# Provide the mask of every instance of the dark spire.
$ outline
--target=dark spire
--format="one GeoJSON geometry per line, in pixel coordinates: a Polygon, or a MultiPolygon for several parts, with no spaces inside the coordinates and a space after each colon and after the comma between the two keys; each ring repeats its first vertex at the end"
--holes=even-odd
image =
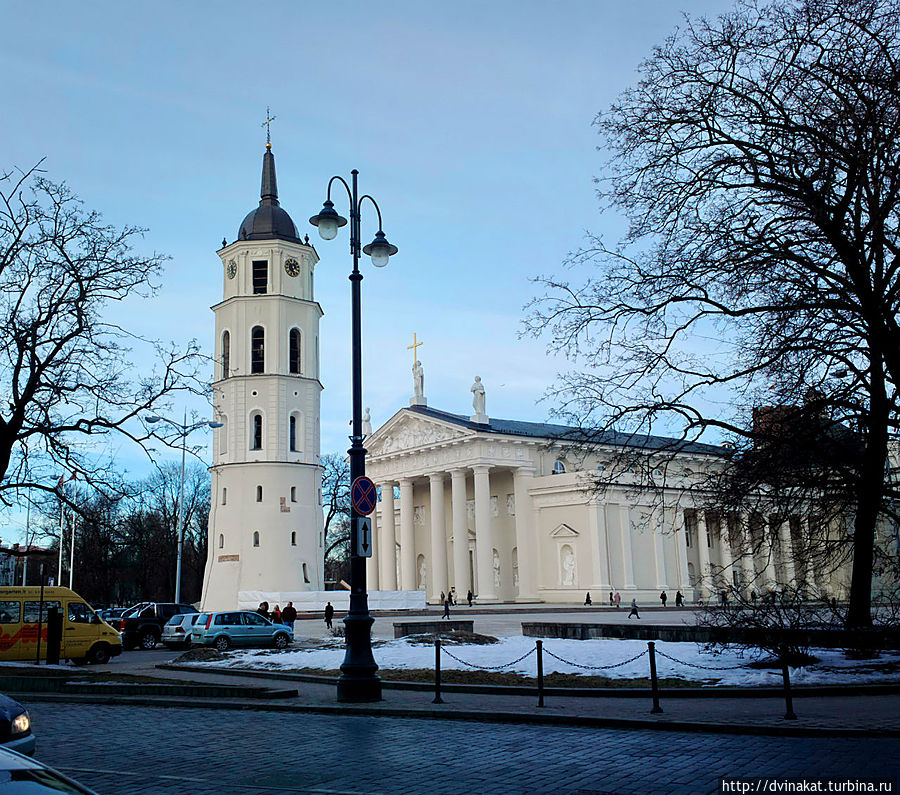
{"type": "Polygon", "coordinates": [[[271,150],[271,145],[267,143],[267,147],[263,157],[263,163],[261,185],[261,199],[260,204],[270,204],[279,205],[278,198],[276,177],[274,156],[271,150]]]}

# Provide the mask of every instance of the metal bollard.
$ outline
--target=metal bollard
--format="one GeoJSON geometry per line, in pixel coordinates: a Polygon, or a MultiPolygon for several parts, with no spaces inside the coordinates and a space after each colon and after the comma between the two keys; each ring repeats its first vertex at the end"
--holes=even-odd
{"type": "Polygon", "coordinates": [[[648,643],[651,685],[653,704],[650,714],[657,714],[664,713],[659,703],[659,690],[655,652],[655,643],[651,641],[648,643]]]}
{"type": "Polygon", "coordinates": [[[544,691],[542,654],[543,646],[542,640],[536,640],[537,662],[537,678],[538,700],[538,707],[540,708],[544,707],[544,691]]]}
{"type": "Polygon", "coordinates": [[[441,671],[440,648],[440,638],[436,636],[435,643],[435,694],[432,703],[440,704],[444,702],[440,695],[441,681],[441,671]]]}
{"type": "Polygon", "coordinates": [[[784,687],[786,710],[784,717],[785,720],[796,720],[797,717],[793,709],[789,670],[786,655],[786,649],[783,649],[781,654],[782,672],[784,687]]]}

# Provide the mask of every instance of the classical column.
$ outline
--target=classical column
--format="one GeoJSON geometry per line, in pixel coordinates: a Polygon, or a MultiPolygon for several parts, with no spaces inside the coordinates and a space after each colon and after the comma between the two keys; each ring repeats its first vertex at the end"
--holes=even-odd
{"type": "Polygon", "coordinates": [[[367,587],[370,592],[380,590],[380,579],[379,575],[380,567],[380,556],[382,553],[379,542],[378,536],[377,509],[370,514],[371,523],[372,557],[367,560],[367,587]]]}
{"type": "Polygon", "coordinates": [[[411,591],[417,590],[415,556],[414,533],[413,484],[411,479],[404,478],[399,481],[400,487],[400,590],[411,591]]]}
{"type": "Polygon", "coordinates": [[[653,535],[655,572],[656,576],[656,588],[662,591],[668,589],[665,559],[663,528],[663,517],[661,516],[654,526],[653,535]]]}
{"type": "Polygon", "coordinates": [[[784,578],[783,586],[787,588],[793,588],[797,587],[793,554],[790,521],[786,520],[780,523],[779,528],[779,547],[781,555],[781,561],[784,578]]]}
{"type": "Polygon", "coordinates": [[[381,566],[381,585],[384,590],[392,591],[397,590],[396,571],[396,536],[393,482],[383,482],[381,489],[382,520],[381,524],[382,548],[379,558],[381,566]]]}
{"type": "Polygon", "coordinates": [[[538,540],[534,537],[533,522],[533,509],[530,490],[535,471],[529,466],[515,469],[514,476],[515,508],[515,533],[517,549],[519,586],[516,601],[532,602],[538,600],[535,568],[534,563],[538,540]]]}
{"type": "Polygon", "coordinates": [[[494,588],[493,559],[493,539],[490,504],[490,480],[489,475],[490,465],[477,465],[473,467],[474,476],[476,556],[478,580],[478,597],[481,602],[497,601],[498,597],[494,588]]]}
{"type": "Polygon", "coordinates": [[[632,546],[631,531],[631,512],[629,506],[620,504],[618,506],[618,523],[620,531],[620,539],[622,551],[623,569],[622,576],[624,589],[631,590],[635,590],[632,546]]]}
{"type": "Polygon", "coordinates": [[[429,474],[430,494],[431,546],[431,569],[430,586],[433,602],[440,602],[440,593],[448,591],[444,499],[444,474],[441,472],[429,474]]]}
{"type": "Polygon", "coordinates": [[[733,584],[733,558],[730,539],[730,531],[727,515],[720,515],[719,522],[720,561],[724,588],[729,589],[733,584]]]}
{"type": "Polygon", "coordinates": [[[743,551],[741,563],[743,576],[742,578],[745,591],[748,598],[751,590],[756,590],[756,575],[754,563],[754,555],[752,539],[752,535],[750,529],[750,516],[745,513],[740,513],[740,534],[743,551]]]}
{"type": "Polygon", "coordinates": [[[467,518],[466,495],[466,474],[464,469],[452,469],[451,474],[451,508],[453,543],[453,584],[455,588],[457,602],[464,600],[470,587],[469,572],[467,518]]]}
{"type": "Polygon", "coordinates": [[[710,592],[710,566],[709,539],[705,511],[701,509],[695,510],[697,534],[698,560],[699,561],[698,584],[701,598],[705,600],[708,599],[710,592]]]}
{"type": "Polygon", "coordinates": [[[676,555],[678,563],[678,572],[680,584],[680,588],[684,593],[687,600],[687,591],[692,588],[688,572],[687,547],[684,512],[680,506],[675,505],[674,535],[676,550],[676,555]]]}
{"type": "Polygon", "coordinates": [[[777,582],[775,564],[775,541],[778,528],[769,516],[763,518],[763,552],[765,557],[764,564],[764,586],[766,590],[774,591],[777,587],[777,582]]]}

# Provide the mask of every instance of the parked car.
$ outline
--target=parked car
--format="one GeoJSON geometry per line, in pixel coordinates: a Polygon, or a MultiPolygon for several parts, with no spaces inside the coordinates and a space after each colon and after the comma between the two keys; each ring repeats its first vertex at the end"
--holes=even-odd
{"type": "Polygon", "coordinates": [[[167,622],[163,628],[161,639],[164,645],[171,649],[190,649],[192,644],[191,633],[193,625],[201,614],[197,613],[175,615],[167,622]]]}
{"type": "Polygon", "coordinates": [[[161,639],[163,627],[173,616],[183,614],[191,614],[199,612],[192,606],[186,604],[143,602],[128,609],[115,624],[120,632],[125,649],[132,649],[138,647],[145,649],[153,649],[161,639]]]}
{"type": "Polygon", "coordinates": [[[116,619],[120,618],[126,610],[126,608],[106,608],[98,611],[100,618],[109,623],[116,619]]]}
{"type": "Polygon", "coordinates": [[[67,795],[97,795],[94,791],[63,774],[44,764],[0,745],[0,790],[6,795],[48,795],[52,793],[67,793],[67,795]]]}
{"type": "Polygon", "coordinates": [[[0,695],[0,747],[10,749],[21,753],[30,755],[34,754],[36,745],[35,738],[31,730],[31,723],[29,714],[23,705],[5,695],[0,695]]]}
{"type": "Polygon", "coordinates": [[[192,642],[194,646],[204,645],[214,647],[221,652],[232,647],[260,647],[273,646],[279,649],[285,649],[293,640],[292,630],[286,625],[273,623],[256,612],[246,611],[233,611],[227,612],[201,613],[194,624],[192,631],[192,642]]]}
{"type": "Polygon", "coordinates": [[[104,622],[78,594],[68,588],[28,586],[0,586],[0,661],[34,660],[37,653],[38,626],[41,625],[41,657],[46,660],[47,618],[49,609],[61,610],[63,620],[60,656],[79,663],[88,662],[103,664],[122,652],[122,642],[116,629],[104,622]]]}

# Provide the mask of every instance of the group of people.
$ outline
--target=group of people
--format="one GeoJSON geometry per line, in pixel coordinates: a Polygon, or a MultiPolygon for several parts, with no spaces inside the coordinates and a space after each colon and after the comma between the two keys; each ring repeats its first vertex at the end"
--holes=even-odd
{"type": "Polygon", "coordinates": [[[292,601],[289,601],[283,611],[277,604],[270,612],[268,601],[261,602],[256,612],[274,623],[286,625],[293,631],[294,626],[297,616],[297,612],[293,605],[292,601]]]}
{"type": "MultiPolygon", "coordinates": [[[[449,592],[446,594],[442,591],[440,595],[441,602],[444,610],[442,618],[450,619],[450,607],[457,604],[455,596],[455,589],[451,588],[449,592]]],[[[469,607],[472,607],[474,602],[475,596],[471,590],[469,590],[466,597],[467,603],[469,607]]]]}
{"type": "MultiPolygon", "coordinates": [[[[609,605],[616,608],[620,608],[621,596],[618,591],[609,591],[609,605]]],[[[639,609],[635,598],[631,600],[631,610],[627,618],[635,617],[640,619],[639,609]]],[[[685,601],[682,593],[679,589],[676,593],[675,602],[676,607],[684,607],[685,601]]],[[[667,606],[668,598],[666,591],[662,591],[659,598],[664,608],[667,606]]],[[[585,607],[593,604],[590,592],[587,592],[584,603],[585,607]]]]}

